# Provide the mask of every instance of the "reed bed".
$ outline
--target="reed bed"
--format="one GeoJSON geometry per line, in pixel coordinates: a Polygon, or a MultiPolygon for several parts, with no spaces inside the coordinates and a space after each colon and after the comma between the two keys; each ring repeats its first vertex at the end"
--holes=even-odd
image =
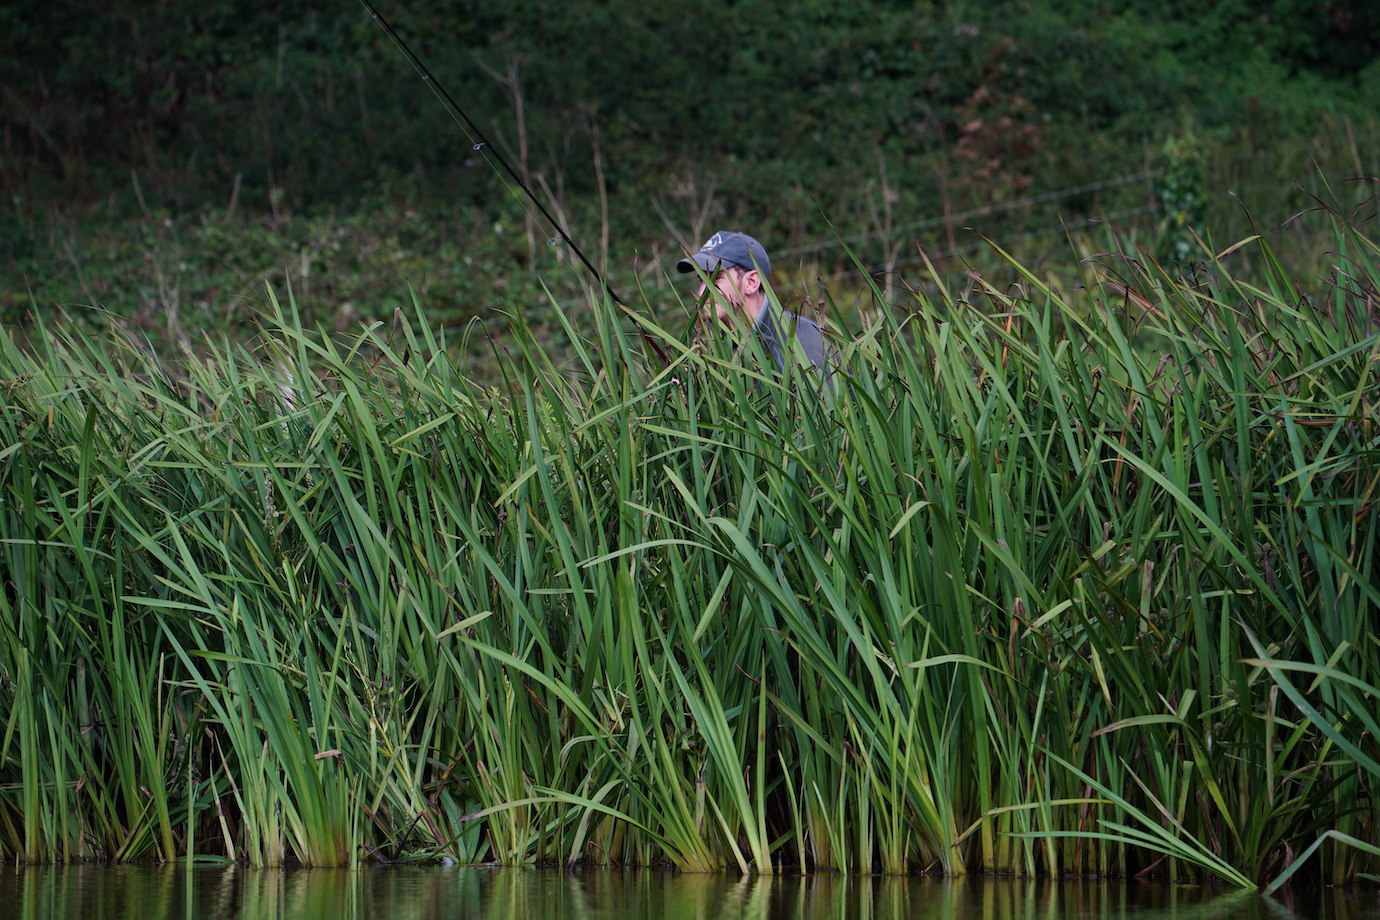
{"type": "Polygon", "coordinates": [[[213,348],[172,368],[134,347],[49,329],[32,352],[0,338],[0,723],[0,857],[15,861],[170,860],[342,866],[363,860],[671,865],[687,870],[1209,875],[1243,887],[1280,876],[1313,841],[1324,840],[1304,870],[1338,882],[1376,873],[1380,643],[1377,639],[1377,364],[1380,346],[1377,245],[1336,216],[1336,273],[1319,286],[1289,278],[1263,239],[1248,240],[1253,278],[1234,278],[1227,253],[1183,279],[1126,253],[1080,262],[1081,290],[1058,291],[1012,262],[1022,283],[922,293],[839,346],[839,368],[829,383],[791,366],[778,375],[751,348],[594,302],[596,336],[573,338],[579,366],[555,368],[518,326],[507,391],[482,390],[457,374],[444,339],[402,317],[345,341],[300,328],[290,302],[266,323],[261,349],[213,348]]]}

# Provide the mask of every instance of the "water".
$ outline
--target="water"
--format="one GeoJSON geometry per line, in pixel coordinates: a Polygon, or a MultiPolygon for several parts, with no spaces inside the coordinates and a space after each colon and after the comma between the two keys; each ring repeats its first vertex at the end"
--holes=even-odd
{"type": "Polygon", "coordinates": [[[0,867],[0,920],[51,920],[71,918],[110,920],[372,920],[440,920],[444,918],[571,920],[901,920],[1311,920],[1380,920],[1380,893],[1373,888],[1288,894],[1276,899],[1197,886],[1117,881],[947,880],[826,875],[773,879],[649,871],[549,870],[461,868],[368,868],[357,870],[251,870],[240,867],[183,869],[124,866],[11,867],[0,867]]]}

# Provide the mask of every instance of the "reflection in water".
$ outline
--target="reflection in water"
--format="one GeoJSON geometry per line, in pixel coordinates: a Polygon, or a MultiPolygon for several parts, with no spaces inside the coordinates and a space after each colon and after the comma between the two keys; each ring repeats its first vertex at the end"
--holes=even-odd
{"type": "Polygon", "coordinates": [[[1316,893],[1296,903],[1199,887],[1117,881],[956,880],[825,875],[771,879],[665,873],[646,870],[628,872],[461,868],[366,868],[358,870],[252,870],[240,867],[194,869],[80,866],[0,868],[0,919],[100,918],[104,920],[359,920],[439,920],[445,918],[584,920],[643,918],[650,920],[1069,920],[1076,917],[1109,920],[1380,920],[1380,895],[1373,889],[1316,893]]]}

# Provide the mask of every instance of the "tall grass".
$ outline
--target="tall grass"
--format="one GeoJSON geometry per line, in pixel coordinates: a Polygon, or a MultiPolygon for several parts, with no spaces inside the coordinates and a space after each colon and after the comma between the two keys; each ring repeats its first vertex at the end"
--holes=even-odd
{"type": "MultiPolygon", "coordinates": [[[[481,390],[457,375],[443,339],[402,317],[345,342],[299,328],[291,302],[267,323],[258,352],[226,346],[172,368],[136,348],[49,329],[37,353],[0,339],[0,581],[0,855],[21,861],[222,859],[330,866],[374,859],[671,864],[690,870],[1213,875],[1246,887],[1274,876],[1325,831],[1376,844],[1375,731],[1362,685],[1380,686],[1377,616],[1377,246],[1337,216],[1335,275],[1308,297],[1258,238],[1247,242],[1255,277],[1234,278],[1226,252],[1185,280],[1127,253],[1081,262],[1082,290],[1058,291],[1027,271],[1016,288],[937,289],[843,343],[831,383],[717,339],[692,347],[690,330],[595,303],[596,337],[573,336],[578,364],[557,369],[519,326],[506,392],[481,390]]],[[[1322,848],[1328,879],[1376,871],[1364,848],[1322,848]]]]}

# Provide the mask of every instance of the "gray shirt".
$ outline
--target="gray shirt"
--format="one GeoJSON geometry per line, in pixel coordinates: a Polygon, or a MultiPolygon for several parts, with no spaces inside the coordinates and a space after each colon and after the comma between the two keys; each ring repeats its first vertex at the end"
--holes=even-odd
{"type": "Polygon", "coordinates": [[[764,301],[755,324],[755,329],[780,369],[785,369],[785,356],[789,349],[785,336],[792,328],[805,356],[817,367],[829,373],[829,356],[821,327],[812,319],[783,310],[767,297],[764,301]]]}

